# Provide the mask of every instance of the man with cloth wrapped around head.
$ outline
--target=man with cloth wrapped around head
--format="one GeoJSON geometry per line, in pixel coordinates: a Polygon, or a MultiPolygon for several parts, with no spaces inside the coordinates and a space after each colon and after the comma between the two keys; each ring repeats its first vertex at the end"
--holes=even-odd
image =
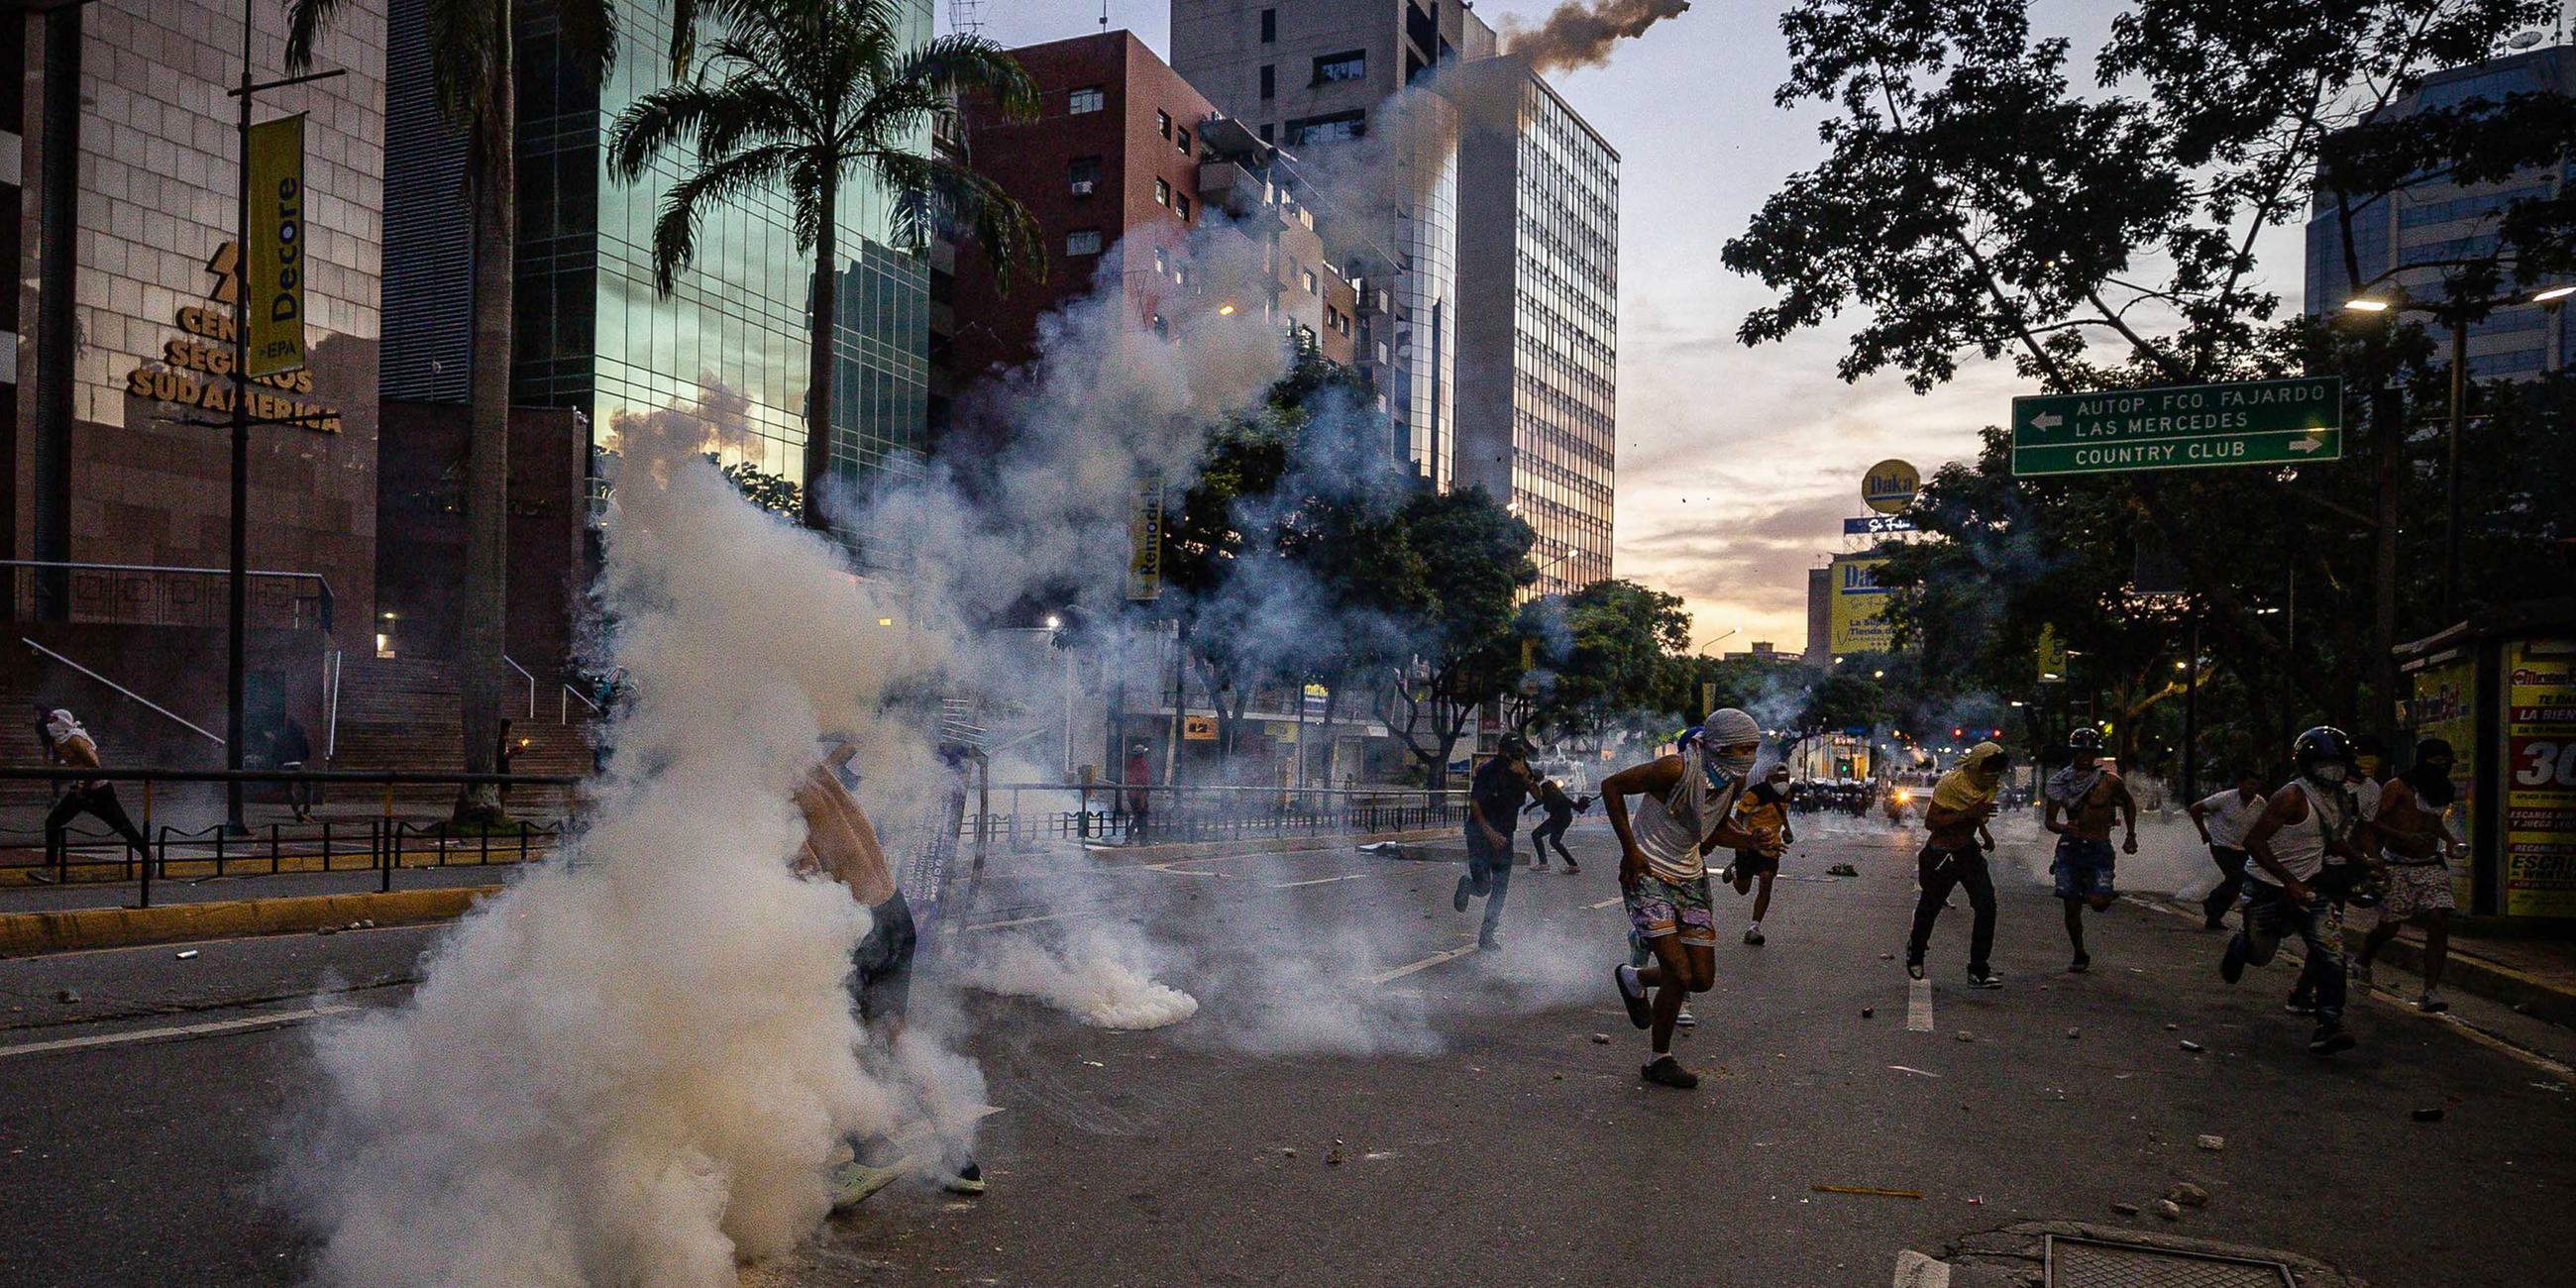
{"type": "Polygon", "coordinates": [[[1925,820],[1930,835],[1917,857],[1919,894],[1906,955],[1907,974],[1917,980],[1925,977],[1924,963],[1930,935],[1953,887],[1965,886],[1973,913],[1968,975],[1972,988],[1999,989],[2003,981],[1990,965],[1997,906],[1985,855],[1995,846],[1987,825],[1997,810],[1996,795],[2010,760],[2001,745],[1987,740],[1972,747],[1955,767],[1937,782],[1925,820]]]}

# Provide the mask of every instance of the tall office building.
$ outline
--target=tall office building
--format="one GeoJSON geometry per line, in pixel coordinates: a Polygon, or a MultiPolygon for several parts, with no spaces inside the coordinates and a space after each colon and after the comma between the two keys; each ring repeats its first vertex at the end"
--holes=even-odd
{"type": "Polygon", "coordinates": [[[1414,472],[1437,488],[1450,486],[1455,460],[1458,341],[1459,167],[1456,108],[1437,94],[1403,92],[1444,64],[1493,54],[1495,33],[1462,4],[1439,0],[1172,0],[1172,66],[1214,104],[1305,164],[1301,172],[1347,181],[1364,166],[1369,183],[1334,183],[1323,213],[1340,264],[1360,283],[1359,359],[1383,394],[1414,472]]]}
{"type": "MultiPolygon", "coordinates": [[[[626,429],[646,417],[677,417],[701,430],[709,452],[796,480],[803,475],[811,255],[797,247],[785,194],[764,191],[708,210],[698,231],[698,258],[665,299],[653,287],[650,231],[664,193],[685,171],[685,155],[667,155],[632,186],[607,175],[601,142],[622,109],[667,77],[668,3],[620,8],[619,49],[611,72],[596,86],[565,69],[557,19],[542,3],[520,9],[514,395],[520,404],[575,409],[587,417],[595,464],[610,475],[626,429]]],[[[421,0],[390,0],[389,139],[394,140],[386,203],[387,314],[382,389],[388,401],[462,403],[470,349],[471,297],[466,212],[458,198],[465,140],[440,124],[427,84],[430,54],[421,0]]],[[[852,484],[876,470],[911,470],[924,443],[930,274],[922,259],[892,245],[889,197],[869,180],[852,179],[841,193],[831,455],[834,476],[852,484]]],[[[931,0],[907,0],[911,38],[933,35],[931,0]]]]}
{"type": "MultiPolygon", "coordinates": [[[[2420,300],[2444,298],[2441,261],[2485,256],[2495,250],[2500,213],[2513,201],[2563,194],[2576,179],[2576,153],[2563,153],[2555,165],[2528,168],[2498,182],[2463,185],[2435,179],[2406,188],[2387,200],[2374,200],[2353,212],[2351,247],[2363,283],[2393,283],[2420,300]]],[[[2475,378],[2526,377],[2564,369],[2576,351],[2576,310],[2525,305],[2500,309],[2468,329],[2468,371],[2475,378]]],[[[2437,73],[2389,109],[2400,116],[2425,107],[2449,107],[2476,97],[2498,102],[2512,93],[2547,92],[2576,96],[2576,46],[2556,45],[2437,73]]],[[[2343,224],[2331,193],[2320,190],[2307,227],[2306,308],[2312,313],[2332,313],[2354,294],[2346,264],[2343,224]]]]}
{"type": "Polygon", "coordinates": [[[1445,78],[1462,104],[1460,232],[1458,319],[1456,482],[1480,484],[1507,501],[1538,535],[1533,555],[1541,570],[1532,594],[1562,593],[1610,576],[1614,509],[1618,154],[1544,80],[1509,55],[1463,64],[1445,78]]]}

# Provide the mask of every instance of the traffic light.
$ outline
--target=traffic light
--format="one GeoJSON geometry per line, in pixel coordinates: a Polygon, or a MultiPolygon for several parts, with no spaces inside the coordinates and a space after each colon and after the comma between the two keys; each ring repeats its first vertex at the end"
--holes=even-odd
{"type": "Polygon", "coordinates": [[[1954,727],[1953,732],[1953,737],[1957,738],[1965,736],[1961,727],[1954,727]]]}

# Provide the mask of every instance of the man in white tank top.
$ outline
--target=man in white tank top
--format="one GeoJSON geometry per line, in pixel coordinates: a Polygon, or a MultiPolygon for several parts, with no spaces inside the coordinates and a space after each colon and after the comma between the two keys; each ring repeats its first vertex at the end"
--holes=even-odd
{"type": "Polygon", "coordinates": [[[2351,772],[2350,742],[2341,730],[2322,726],[2301,733],[2294,744],[2295,777],[2271,796],[2244,840],[2250,858],[2244,926],[2230,940],[2221,964],[2222,979],[2237,983],[2247,965],[2267,965],[2285,936],[2296,933],[2304,945],[2305,960],[2295,996],[2312,999],[2317,1024],[2308,1049],[2319,1057],[2350,1049],[2356,1042],[2342,1024],[2346,998],[2346,971],[2338,940],[2327,932],[2328,899],[2311,885],[2325,871],[2329,854],[2359,860],[2349,839],[2359,811],[2344,785],[2351,772]]]}
{"type": "Polygon", "coordinates": [[[1672,1034],[1687,995],[1713,986],[1716,934],[1705,856],[1722,845],[1777,856],[1782,845],[1775,830],[1740,831],[1732,812],[1754,766],[1763,736],[1758,723],[1741,709],[1712,710],[1694,738],[1686,735],[1681,752],[1621,771],[1604,780],[1600,795],[1622,851],[1620,882],[1631,923],[1656,960],[1642,969],[1622,964],[1613,978],[1635,1027],[1652,1030],[1650,1061],[1640,1071],[1647,1082],[1683,1089],[1696,1086],[1697,1076],[1682,1068],[1670,1053],[1672,1034]],[[1632,822],[1626,800],[1643,796],[1632,822]]]}

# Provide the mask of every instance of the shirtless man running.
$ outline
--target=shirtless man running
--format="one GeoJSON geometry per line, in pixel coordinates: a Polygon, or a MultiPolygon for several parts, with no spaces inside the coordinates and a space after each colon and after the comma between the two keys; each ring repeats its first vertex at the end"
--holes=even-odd
{"type": "Polygon", "coordinates": [[[1699,1079],[1671,1056],[1671,1039],[1687,995],[1713,986],[1716,937],[1705,856],[1722,846],[1778,854],[1781,843],[1776,832],[1741,830],[1732,812],[1761,747],[1759,723],[1740,709],[1726,708],[1709,713],[1696,739],[1686,739],[1681,752],[1615,773],[1603,782],[1601,799],[1621,849],[1620,881],[1631,923],[1655,959],[1642,969],[1623,964],[1614,969],[1614,981],[1635,1027],[1652,1030],[1650,1059],[1640,1074],[1649,1083],[1681,1089],[1695,1088],[1699,1079]],[[1626,801],[1629,796],[1643,796],[1633,826],[1626,801]]]}
{"type": "Polygon", "coordinates": [[[2108,909],[2116,897],[2114,877],[2115,859],[2109,836],[2115,812],[2126,825],[2122,852],[2134,855],[2138,849],[2136,830],[2138,807],[2114,765],[2102,762],[2100,731],[2079,727],[2069,734],[2070,763],[2046,780],[2044,828],[2059,837],[2052,867],[2056,894],[2063,903],[2065,928],[2074,952],[2067,970],[2078,973],[2089,970],[2090,960],[2084,941],[2082,914],[2087,906],[2097,912],[2108,909]]]}

